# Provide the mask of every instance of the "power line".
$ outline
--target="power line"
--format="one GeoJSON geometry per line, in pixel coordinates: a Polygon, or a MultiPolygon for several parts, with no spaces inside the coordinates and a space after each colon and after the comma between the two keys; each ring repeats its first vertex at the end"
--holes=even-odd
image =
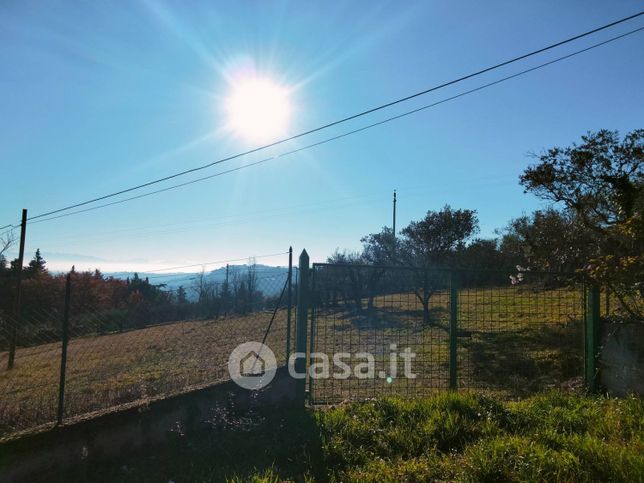
{"type": "Polygon", "coordinates": [[[277,141],[267,144],[193,168],[185,170],[122,190],[30,217],[29,221],[51,215],[123,194],[201,170],[244,156],[276,146],[305,136],[387,108],[427,94],[497,69],[566,44],[644,15],[644,10],[635,14],[604,25],[588,31],[533,51],[510,59],[480,70],[438,85],[360,112],[277,141]]]}
{"type": "Polygon", "coordinates": [[[83,213],[161,193],[238,171],[284,157],[347,137],[354,134],[394,121],[448,102],[485,89],[573,57],[628,36],[644,30],[643,26],[620,35],[608,39],[585,48],[505,77],[443,99],[361,127],[302,147],[240,166],[161,189],[108,203],[47,218],[32,222],[34,224],[83,213]]]}
{"type": "MultiPolygon", "coordinates": [[[[261,255],[253,256],[249,256],[241,258],[224,260],[205,262],[188,265],[172,267],[150,270],[141,271],[141,273],[155,273],[168,270],[175,270],[179,269],[195,267],[224,263],[243,261],[251,259],[266,258],[282,255],[288,254],[288,250],[287,252],[282,252],[270,254],[261,255]]],[[[157,275],[157,277],[164,275],[162,273],[161,275],[157,275]]]]}
{"type": "MultiPolygon", "coordinates": [[[[226,226],[241,221],[245,223],[253,221],[259,218],[263,220],[268,217],[281,216],[297,213],[309,209],[326,209],[323,205],[335,205],[328,208],[337,209],[358,202],[363,203],[383,200],[379,191],[371,191],[368,193],[355,195],[348,197],[327,199],[281,207],[244,213],[237,213],[209,219],[200,217],[191,221],[149,226],[142,230],[138,228],[132,229],[111,230],[93,233],[91,238],[84,237],[83,240],[105,240],[107,235],[130,233],[146,236],[155,236],[167,233],[176,233],[184,231],[184,229],[176,230],[169,227],[183,227],[198,224],[207,224],[209,228],[215,226],[226,226]],[[221,223],[213,224],[212,221],[220,221],[221,223]]],[[[403,187],[408,196],[414,196],[425,187],[421,185],[403,187]]],[[[62,237],[57,237],[56,240],[78,240],[78,235],[69,235],[62,237]]],[[[500,177],[483,178],[491,182],[498,181],[500,177]]],[[[35,221],[34,224],[56,218],[52,217],[47,219],[35,221]]],[[[40,243],[31,241],[31,245],[37,245],[40,243]]],[[[69,247],[69,242],[64,244],[69,247]]]]}

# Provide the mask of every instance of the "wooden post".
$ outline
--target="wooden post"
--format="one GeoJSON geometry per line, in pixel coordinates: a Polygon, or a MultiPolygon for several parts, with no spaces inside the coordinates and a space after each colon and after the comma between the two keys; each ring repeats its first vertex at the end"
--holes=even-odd
{"type": "Polygon", "coordinates": [[[21,284],[24,259],[25,239],[26,235],[27,213],[27,209],[22,210],[21,230],[18,262],[16,278],[16,290],[14,306],[14,322],[10,336],[10,343],[7,368],[10,369],[14,368],[15,355],[17,340],[17,332],[22,324],[21,297],[21,284]]]}
{"type": "Polygon", "coordinates": [[[299,273],[298,296],[296,331],[296,351],[303,357],[298,357],[295,361],[295,371],[298,375],[303,376],[296,380],[296,398],[299,403],[304,405],[306,401],[306,380],[305,376],[306,372],[307,334],[307,330],[309,302],[309,279],[310,275],[309,262],[309,257],[305,249],[303,250],[299,258],[299,273]]]}
{"type": "Polygon", "coordinates": [[[287,323],[286,346],[286,361],[288,361],[290,355],[291,345],[291,334],[292,330],[291,326],[292,310],[292,261],[293,251],[292,247],[289,247],[289,256],[287,290],[287,323]]]}
{"type": "Polygon", "coordinates": [[[64,313],[62,325],[62,339],[61,360],[59,384],[58,413],[57,411],[57,424],[59,425],[63,423],[64,407],[65,377],[66,373],[67,353],[69,334],[69,317],[70,305],[71,283],[71,271],[67,276],[66,281],[65,300],[64,313]]]}
{"type": "Polygon", "coordinates": [[[450,273],[450,320],[449,343],[449,384],[450,390],[457,390],[457,365],[458,361],[457,356],[458,319],[458,275],[456,271],[452,270],[450,273]]]}

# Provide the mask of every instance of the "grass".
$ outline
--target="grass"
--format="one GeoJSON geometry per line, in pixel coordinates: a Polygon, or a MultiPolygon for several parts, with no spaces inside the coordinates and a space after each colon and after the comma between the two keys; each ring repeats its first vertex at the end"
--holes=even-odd
{"type": "MultiPolygon", "coordinates": [[[[581,381],[583,349],[582,328],[582,295],[580,290],[567,288],[537,289],[520,286],[464,289],[459,292],[458,382],[461,389],[485,390],[500,393],[507,397],[524,397],[539,391],[580,386],[581,381]]],[[[389,384],[381,380],[358,379],[314,381],[313,397],[319,403],[335,403],[350,398],[358,399],[383,395],[425,395],[449,388],[449,335],[445,329],[449,324],[449,293],[443,290],[435,293],[430,300],[431,325],[424,323],[422,305],[413,293],[394,294],[376,297],[373,311],[364,310],[358,314],[352,302],[316,309],[314,326],[314,350],[329,353],[347,351],[352,353],[365,352],[376,354],[377,370],[387,370],[390,344],[397,344],[399,350],[408,347],[417,354],[413,364],[419,377],[413,380],[398,378],[389,384]]]]}
{"type": "MultiPolygon", "coordinates": [[[[270,313],[259,312],[246,316],[233,316],[220,320],[191,321],[160,325],[132,331],[99,336],[88,336],[71,339],[69,343],[65,395],[65,416],[69,418],[184,391],[194,387],[212,384],[229,379],[227,364],[230,353],[238,344],[251,340],[261,340],[271,317],[270,313]]],[[[58,397],[61,345],[59,341],[17,349],[14,369],[6,371],[7,352],[0,353],[0,437],[55,420],[58,397]]],[[[279,360],[284,361],[286,324],[286,316],[279,312],[267,341],[279,360]]]]}
{"type": "Polygon", "coordinates": [[[173,435],[164,446],[110,463],[88,462],[71,472],[50,477],[55,481],[252,481],[261,482],[306,481],[358,482],[431,481],[439,480],[472,482],[503,481],[640,481],[644,472],[644,402],[638,398],[614,399],[551,392],[514,402],[479,394],[446,393],[418,399],[384,398],[347,404],[322,410],[282,409],[254,413],[252,418],[230,417],[225,427],[187,435],[173,435]]]}
{"type": "MultiPolygon", "coordinates": [[[[233,316],[223,319],[172,323],[121,333],[73,338],[69,343],[64,417],[72,418],[140,402],[229,379],[226,364],[232,348],[242,342],[261,339],[270,319],[271,313],[256,313],[246,316],[233,316]]],[[[460,389],[486,390],[508,397],[522,397],[543,390],[578,386],[582,369],[581,293],[573,289],[536,289],[520,287],[462,289],[459,294],[458,378],[460,389]]],[[[417,354],[413,367],[417,379],[395,378],[390,383],[382,379],[316,380],[311,389],[315,402],[336,403],[343,400],[388,395],[422,396],[447,389],[449,381],[449,333],[437,326],[449,323],[449,293],[438,290],[430,299],[431,326],[423,322],[422,307],[413,293],[393,294],[377,297],[372,312],[356,313],[351,303],[316,308],[314,328],[314,350],[329,353],[366,351],[376,355],[377,370],[388,370],[389,344],[396,343],[400,349],[408,347],[417,354]]],[[[6,372],[7,351],[0,353],[0,438],[43,424],[52,424],[56,415],[60,362],[60,341],[17,349],[15,369],[6,372]]],[[[278,313],[267,342],[281,362],[285,359],[286,316],[283,310],[278,313]]]]}

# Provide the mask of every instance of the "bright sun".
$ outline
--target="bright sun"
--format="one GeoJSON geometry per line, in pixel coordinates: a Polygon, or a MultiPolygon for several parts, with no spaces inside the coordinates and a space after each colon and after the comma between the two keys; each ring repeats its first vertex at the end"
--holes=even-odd
{"type": "Polygon", "coordinates": [[[287,89],[265,78],[254,78],[241,81],[234,86],[225,104],[228,117],[228,127],[236,134],[252,142],[265,142],[273,140],[286,133],[291,113],[291,106],[287,89]]]}

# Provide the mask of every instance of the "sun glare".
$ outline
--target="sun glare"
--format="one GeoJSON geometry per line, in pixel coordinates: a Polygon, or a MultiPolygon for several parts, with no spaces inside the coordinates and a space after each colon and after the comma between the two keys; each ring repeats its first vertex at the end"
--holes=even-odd
{"type": "Polygon", "coordinates": [[[228,118],[228,125],[231,131],[249,141],[256,142],[264,142],[273,140],[282,135],[286,134],[291,113],[291,106],[287,89],[265,78],[254,78],[241,81],[234,85],[225,105],[228,118]]]}

